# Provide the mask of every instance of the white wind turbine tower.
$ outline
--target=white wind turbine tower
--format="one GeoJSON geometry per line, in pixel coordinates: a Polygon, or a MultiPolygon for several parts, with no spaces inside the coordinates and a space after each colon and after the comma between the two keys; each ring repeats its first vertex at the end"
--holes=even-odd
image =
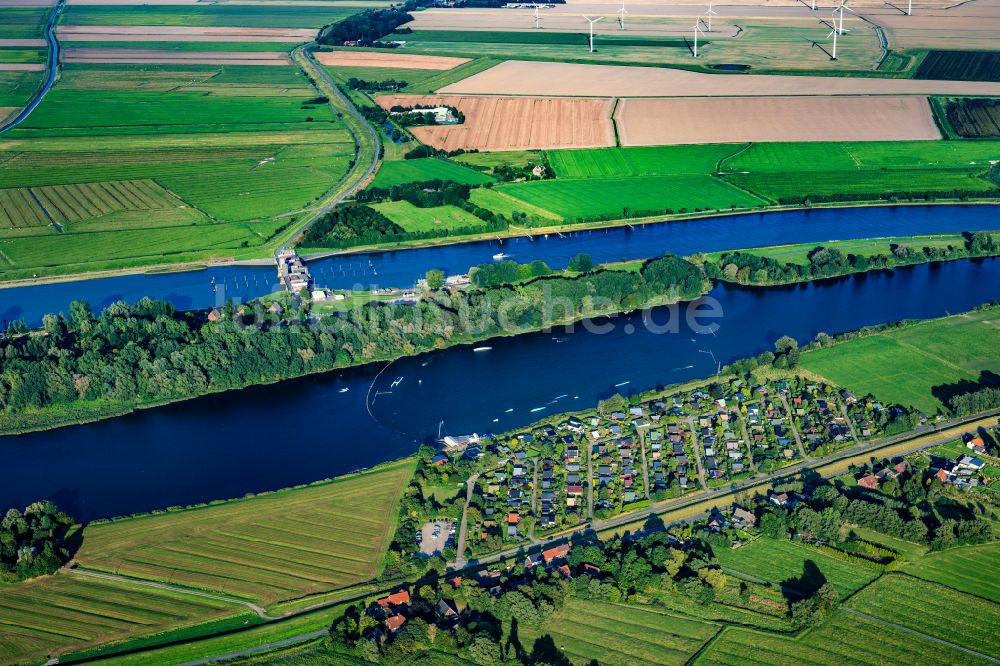
{"type": "Polygon", "coordinates": [[[606,17],[598,17],[594,19],[584,16],[585,20],[587,20],[589,24],[590,33],[589,40],[589,49],[592,54],[595,51],[594,46],[594,40],[593,27],[595,23],[605,18],[606,17]]]}
{"type": "Polygon", "coordinates": [[[535,29],[540,28],[541,18],[539,14],[539,5],[534,3],[534,15],[535,29]]]}
{"type": "Polygon", "coordinates": [[[841,0],[840,4],[833,10],[834,28],[838,35],[843,35],[846,31],[843,26],[844,16],[844,10],[847,9],[845,0],[841,0]],[[839,25],[838,22],[838,13],[839,15],[839,25]]]}
{"type": "Polygon", "coordinates": [[[623,0],[621,8],[617,11],[620,30],[624,30],[624,23],[625,15],[629,14],[625,6],[625,1],[623,0]]]}
{"type": "Polygon", "coordinates": [[[718,13],[713,9],[713,5],[712,0],[709,0],[709,4],[707,12],[704,14],[707,18],[707,30],[712,32],[712,16],[718,13]]]}
{"type": "Polygon", "coordinates": [[[695,23],[693,27],[694,33],[693,57],[698,58],[698,36],[699,32],[705,32],[700,28],[700,23],[701,19],[699,18],[695,23]]]}
{"type": "Polygon", "coordinates": [[[835,27],[827,36],[828,39],[831,35],[833,38],[832,51],[830,55],[830,60],[838,60],[836,55],[837,51],[837,38],[839,33],[835,27]]]}

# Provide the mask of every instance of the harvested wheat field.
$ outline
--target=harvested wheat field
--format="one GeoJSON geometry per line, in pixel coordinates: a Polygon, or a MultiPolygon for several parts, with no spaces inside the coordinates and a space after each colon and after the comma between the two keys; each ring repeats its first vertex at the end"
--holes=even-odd
{"type": "Polygon", "coordinates": [[[64,63],[105,64],[192,64],[225,65],[289,66],[292,62],[285,52],[229,52],[215,51],[199,52],[195,51],[187,52],[169,51],[160,49],[89,48],[66,48],[63,58],[64,63]]]}
{"type": "Polygon", "coordinates": [[[621,145],[636,146],[756,142],[921,140],[940,139],[940,133],[934,121],[928,100],[923,97],[775,97],[655,99],[622,99],[615,114],[621,145]]]}
{"type": "Polygon", "coordinates": [[[1000,0],[976,0],[975,2],[963,3],[947,9],[914,10],[914,16],[906,16],[888,7],[864,11],[865,16],[883,28],[891,47],[898,49],[914,49],[923,48],[957,50],[995,50],[1000,32],[1000,0]]]}
{"type": "Polygon", "coordinates": [[[0,121],[4,120],[15,113],[18,109],[18,107],[0,107],[0,121]]]}
{"type": "Polygon", "coordinates": [[[419,55],[411,54],[350,51],[336,51],[332,52],[315,52],[315,57],[321,64],[329,66],[358,67],[377,67],[401,69],[449,70],[470,61],[467,58],[419,55]]]}
{"type": "Polygon", "coordinates": [[[43,71],[46,69],[46,65],[42,63],[4,63],[0,62],[0,71],[43,71]]]}
{"type": "Polygon", "coordinates": [[[0,48],[22,48],[45,47],[48,45],[45,39],[0,39],[0,48]]]}
{"type": "Polygon", "coordinates": [[[64,25],[57,29],[58,36],[64,41],[139,42],[265,42],[300,43],[309,41],[315,37],[317,31],[310,29],[222,27],[218,26],[205,27],[193,26],[112,26],[104,25],[86,26],[64,25]]]}
{"type": "Polygon", "coordinates": [[[514,95],[539,95],[613,97],[684,97],[834,95],[897,95],[904,94],[927,95],[934,94],[957,95],[1000,95],[1000,83],[861,78],[821,76],[733,75],[699,73],[678,69],[522,61],[506,62],[440,89],[440,93],[514,95]]]}
{"type": "Polygon", "coordinates": [[[390,95],[377,98],[378,103],[387,109],[395,105],[406,106],[454,106],[465,115],[465,123],[460,125],[417,127],[410,129],[422,143],[446,150],[471,149],[490,151],[536,149],[600,147],[616,145],[611,117],[613,99],[577,99],[534,97],[485,97],[390,95]]]}

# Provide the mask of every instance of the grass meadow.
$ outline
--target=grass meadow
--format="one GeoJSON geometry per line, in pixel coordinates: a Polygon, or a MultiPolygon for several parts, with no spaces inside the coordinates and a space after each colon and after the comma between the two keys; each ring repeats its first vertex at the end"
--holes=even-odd
{"type": "Polygon", "coordinates": [[[887,192],[945,192],[957,189],[984,192],[997,189],[997,185],[984,177],[992,162],[1000,156],[1000,142],[922,141],[895,142],[813,143],[759,143],[723,162],[722,170],[727,180],[775,201],[783,197],[802,197],[812,195],[857,194],[882,195],[887,192]]]}
{"type": "Polygon", "coordinates": [[[481,219],[462,209],[455,206],[443,206],[427,208],[419,208],[406,201],[387,201],[371,206],[380,212],[408,232],[420,232],[444,229],[464,228],[484,226],[485,222],[481,219]]]}
{"type": "Polygon", "coordinates": [[[44,29],[50,11],[48,7],[3,7],[2,12],[3,19],[0,23],[0,39],[15,39],[36,38],[43,37],[44,29]]]}
{"type": "Polygon", "coordinates": [[[412,472],[412,461],[404,461],[340,480],[204,507],[92,525],[85,529],[83,546],[75,558],[85,568],[219,592],[268,604],[359,583],[374,578],[393,532],[397,502],[412,472]]]}
{"type": "Polygon", "coordinates": [[[1000,654],[1000,633],[983,631],[983,627],[1000,627],[1000,606],[993,602],[956,591],[948,587],[899,574],[888,574],[861,591],[846,603],[846,607],[866,613],[882,620],[894,623],[979,652],[993,655],[1000,654]]]}
{"type": "Polygon", "coordinates": [[[929,663],[947,665],[985,664],[989,662],[922,637],[853,615],[841,610],[818,627],[807,631],[796,639],[751,630],[729,627],[693,662],[699,666],[744,666],[751,664],[774,666],[797,666],[806,663],[816,666],[837,666],[847,663],[860,663],[878,665],[929,663]]]}
{"type": "Polygon", "coordinates": [[[914,406],[928,413],[934,413],[945,406],[932,392],[933,387],[965,380],[976,381],[983,370],[1000,371],[996,351],[1000,346],[1000,324],[994,320],[996,312],[975,312],[911,324],[903,328],[845,342],[805,353],[802,358],[803,367],[859,394],[873,393],[888,402],[914,406]]]}
{"type": "Polygon", "coordinates": [[[548,210],[533,205],[504,193],[495,188],[475,188],[470,193],[470,201],[475,204],[506,216],[513,219],[513,212],[523,213],[546,222],[561,222],[562,217],[548,210]]]}
{"type": "Polygon", "coordinates": [[[566,218],[585,218],[604,217],[609,219],[627,217],[634,214],[692,211],[699,209],[711,210],[752,207],[763,203],[763,201],[719,179],[706,175],[679,175],[675,176],[646,176],[615,178],[558,179],[499,185],[495,188],[500,192],[566,218]]]}
{"type": "Polygon", "coordinates": [[[433,180],[451,180],[455,182],[472,185],[479,185],[494,181],[492,177],[456,163],[436,158],[419,158],[421,159],[386,161],[382,163],[376,176],[372,183],[372,187],[390,187],[411,182],[419,182],[433,180]]]}
{"type": "Polygon", "coordinates": [[[905,569],[906,573],[916,577],[942,584],[960,591],[1000,603],[1000,581],[993,574],[1000,566],[1000,543],[992,543],[984,545],[951,549],[945,551],[927,554],[905,569]]]}
{"type": "Polygon", "coordinates": [[[318,93],[297,69],[269,67],[65,65],[59,83],[23,126],[0,137],[0,277],[9,277],[259,252],[278,231],[296,218],[285,213],[307,207],[342,179],[355,152],[351,136],[327,105],[307,104],[318,93]]]}
{"type": "Polygon", "coordinates": [[[828,556],[810,547],[790,541],[763,538],[737,549],[718,549],[715,553],[720,565],[774,583],[782,583],[789,587],[811,591],[825,580],[835,587],[842,596],[852,593],[872,581],[877,576],[875,572],[860,566],[828,556]],[[803,584],[797,582],[808,569],[818,570],[819,574],[806,575],[809,579],[803,584]]]}
{"type": "Polygon", "coordinates": [[[557,150],[547,151],[549,162],[556,176],[560,178],[610,178],[636,176],[707,175],[715,172],[719,161],[742,149],[743,145],[719,144],[715,145],[652,147],[634,147],[599,149],[557,150]]]}
{"type": "Polygon", "coordinates": [[[277,3],[271,5],[207,5],[201,6],[181,5],[177,6],[163,5],[154,6],[128,5],[69,5],[61,22],[66,25],[134,25],[157,26],[214,26],[268,28],[319,28],[358,12],[359,8],[350,6],[337,7],[327,6],[290,6],[277,3]]]}
{"type": "Polygon", "coordinates": [[[523,647],[529,652],[537,639],[549,636],[574,664],[589,664],[594,659],[600,663],[623,665],[656,664],[660,665],[683,664],[707,641],[718,632],[720,626],[693,619],[665,613],[653,608],[605,602],[598,603],[570,597],[562,608],[539,628],[518,625],[518,637],[523,647]]]}
{"type": "Polygon", "coordinates": [[[230,603],[163,590],[126,584],[66,573],[61,573],[18,584],[0,586],[0,616],[4,628],[0,632],[0,664],[42,663],[51,655],[81,648],[86,645],[123,641],[138,635],[163,632],[171,628],[248,614],[246,609],[230,603]]]}

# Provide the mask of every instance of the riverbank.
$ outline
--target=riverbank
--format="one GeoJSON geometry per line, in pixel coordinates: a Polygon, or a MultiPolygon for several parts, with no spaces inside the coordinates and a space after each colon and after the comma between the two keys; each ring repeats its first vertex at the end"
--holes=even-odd
{"type": "MultiPolygon", "coordinates": [[[[193,316],[164,316],[171,309],[164,304],[144,306],[120,323],[131,328],[143,327],[145,318],[156,312],[159,325],[184,324],[189,332],[182,351],[188,356],[182,371],[176,367],[153,372],[147,367],[142,376],[146,391],[166,390],[169,395],[137,402],[111,398],[66,401],[65,396],[80,392],[79,384],[58,393],[39,393],[17,411],[0,414],[0,435],[21,434],[98,421],[142,409],[148,409],[255,385],[265,385],[305,376],[412,357],[428,351],[535,332],[591,318],[611,316],[628,309],[650,308],[698,298],[711,290],[711,283],[692,265],[677,256],[648,261],[641,272],[597,270],[569,277],[544,277],[518,285],[516,290],[503,286],[426,293],[423,297],[425,316],[434,316],[437,328],[413,332],[410,337],[369,347],[364,342],[386,335],[381,323],[404,330],[411,326],[411,304],[384,307],[390,321],[369,321],[361,310],[380,306],[367,304],[358,309],[357,327],[333,336],[324,330],[321,319],[313,321],[314,329],[288,326],[298,320],[299,312],[284,320],[258,311],[254,317],[264,317],[264,321],[245,322],[237,311],[222,314],[232,323],[205,321],[193,316]],[[200,385],[196,392],[176,396],[173,385],[200,385]],[[261,350],[246,348],[245,335],[260,335],[253,347],[261,350]],[[345,346],[366,345],[352,355],[344,352],[345,346]],[[259,354],[275,354],[274,358],[261,359],[259,354]],[[546,311],[550,307],[559,310],[562,316],[546,311]],[[478,317],[487,317],[481,328],[478,317]],[[259,331],[252,323],[265,325],[259,331]],[[524,316],[527,309],[536,316],[524,316]],[[222,362],[224,371],[214,364],[222,362]]],[[[121,377],[101,390],[119,394],[121,384],[133,382],[126,396],[143,392],[133,379],[121,377]]],[[[54,372],[42,356],[22,372],[54,372]]],[[[126,368],[114,368],[115,356],[111,352],[102,359],[108,372],[118,375],[126,368]]],[[[98,378],[81,368],[80,379],[87,387],[98,378]]],[[[75,358],[80,349],[63,349],[75,358]]],[[[144,348],[153,341],[135,340],[144,348]]],[[[15,337],[6,344],[19,346],[15,337]]],[[[90,324],[99,327],[101,319],[90,324]]]]}
{"type": "MultiPolygon", "coordinates": [[[[450,237],[360,246],[344,249],[300,248],[303,258],[310,261],[363,254],[435,248],[525,237],[531,238],[585,231],[627,228],[660,224],[798,211],[879,208],[907,208],[956,206],[1000,206],[996,199],[968,200],[939,199],[934,201],[910,201],[892,202],[882,201],[825,203],[808,206],[796,205],[763,206],[750,209],[720,210],[656,216],[641,218],[535,227],[514,227],[502,232],[492,232],[459,237],[450,237]]],[[[252,250],[222,257],[204,253],[195,253],[175,261],[138,260],[101,262],[108,267],[75,272],[72,266],[57,270],[55,274],[0,280],[0,289],[81,281],[103,278],[144,274],[162,271],[170,272],[194,270],[202,266],[215,267],[238,266],[268,266],[273,263],[272,250],[277,244],[270,244],[252,250]]]]}
{"type": "Polygon", "coordinates": [[[957,234],[944,234],[796,244],[709,253],[688,258],[703,267],[711,278],[748,286],[781,286],[868,272],[932,263],[1000,256],[1000,233],[980,232],[957,234]]]}

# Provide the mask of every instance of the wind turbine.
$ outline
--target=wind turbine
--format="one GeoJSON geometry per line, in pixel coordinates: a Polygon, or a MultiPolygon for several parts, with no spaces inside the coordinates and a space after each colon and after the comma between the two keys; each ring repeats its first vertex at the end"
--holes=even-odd
{"type": "Polygon", "coordinates": [[[541,18],[539,14],[539,5],[534,3],[534,15],[535,29],[540,28],[541,18]]]}
{"type": "Polygon", "coordinates": [[[830,55],[830,60],[837,60],[836,51],[837,53],[837,43],[838,31],[835,27],[827,36],[828,39],[832,35],[833,39],[832,51],[830,55]]]}
{"type": "Polygon", "coordinates": [[[700,17],[695,23],[693,27],[694,34],[693,57],[698,58],[698,33],[703,31],[700,26],[700,17]]]}
{"type": "Polygon", "coordinates": [[[853,13],[856,13],[848,7],[846,0],[841,0],[839,5],[833,10],[834,28],[840,36],[847,32],[843,26],[845,8],[853,13]],[[839,16],[839,25],[838,22],[838,14],[839,16]]]}
{"type": "Polygon", "coordinates": [[[624,30],[624,17],[629,13],[625,7],[625,1],[623,0],[621,8],[617,11],[620,30],[624,30]]]}
{"type": "Polygon", "coordinates": [[[707,12],[704,14],[707,18],[707,30],[712,32],[712,16],[718,14],[714,10],[712,4],[712,0],[709,0],[709,4],[707,12]]]}
{"type": "Polygon", "coordinates": [[[585,20],[587,20],[589,24],[589,49],[592,54],[595,51],[594,46],[594,40],[593,27],[595,23],[605,18],[603,16],[592,19],[584,15],[585,20]]]}

